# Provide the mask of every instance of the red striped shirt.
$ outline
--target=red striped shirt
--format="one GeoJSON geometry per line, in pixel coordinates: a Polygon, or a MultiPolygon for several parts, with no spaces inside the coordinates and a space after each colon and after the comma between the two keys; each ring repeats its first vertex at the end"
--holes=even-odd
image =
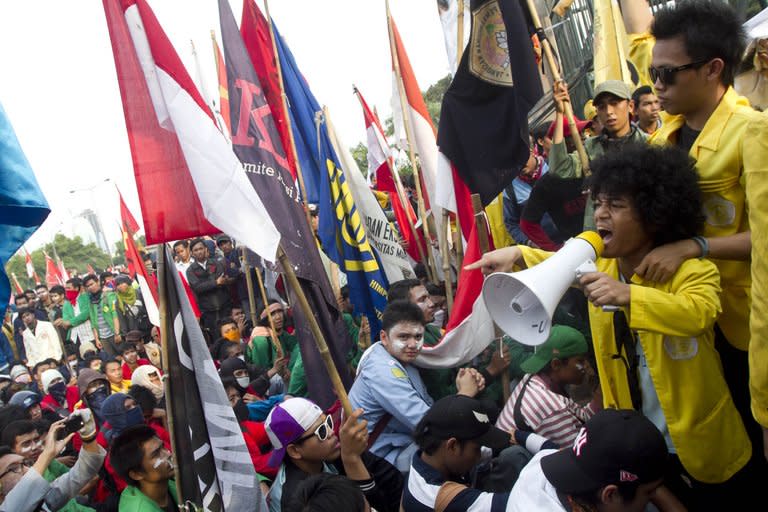
{"type": "MultiPolygon", "coordinates": [[[[529,382],[521,403],[521,413],[526,422],[534,432],[546,438],[562,447],[572,443],[583,425],[596,411],[597,407],[593,402],[582,407],[568,397],[554,392],[549,387],[543,378],[538,375],[534,375],[529,382]]],[[[514,422],[514,408],[524,384],[528,379],[527,375],[517,385],[497,421],[497,427],[507,431],[522,428],[514,422]]]]}

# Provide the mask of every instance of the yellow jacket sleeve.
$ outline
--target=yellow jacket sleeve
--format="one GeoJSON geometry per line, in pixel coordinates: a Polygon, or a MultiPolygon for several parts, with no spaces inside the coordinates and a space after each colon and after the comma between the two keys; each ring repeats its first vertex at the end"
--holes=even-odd
{"type": "Polygon", "coordinates": [[[752,246],[751,270],[752,284],[752,305],[750,318],[749,371],[752,412],[756,420],[764,427],[768,428],[768,260],[766,256],[768,252],[768,117],[764,115],[754,121],[744,133],[744,171],[752,246]]]}
{"type": "Polygon", "coordinates": [[[671,284],[672,293],[661,289],[638,285],[631,285],[630,306],[630,326],[633,330],[648,331],[670,336],[687,337],[697,336],[713,326],[721,310],[719,296],[720,289],[718,268],[708,260],[686,260],[683,266],[689,267],[684,271],[676,273],[671,284]]]}

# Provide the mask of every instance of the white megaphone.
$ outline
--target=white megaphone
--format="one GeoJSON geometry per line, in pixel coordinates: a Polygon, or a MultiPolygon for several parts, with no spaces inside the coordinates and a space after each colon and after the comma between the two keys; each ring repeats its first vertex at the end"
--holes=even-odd
{"type": "Polygon", "coordinates": [[[552,317],[557,305],[566,291],[581,274],[597,270],[593,262],[602,253],[604,246],[602,239],[596,232],[588,231],[568,240],[562,248],[540,264],[526,270],[512,273],[497,272],[490,275],[484,281],[482,293],[485,304],[492,318],[499,327],[512,338],[521,343],[534,346],[544,343],[549,335],[552,317]]]}

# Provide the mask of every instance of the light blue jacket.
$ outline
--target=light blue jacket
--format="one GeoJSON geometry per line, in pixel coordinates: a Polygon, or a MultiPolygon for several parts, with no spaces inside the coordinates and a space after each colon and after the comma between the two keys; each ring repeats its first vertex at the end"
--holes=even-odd
{"type": "Polygon", "coordinates": [[[413,442],[412,434],[417,424],[433,404],[433,400],[429,395],[416,367],[411,365],[404,365],[388,353],[382,343],[376,342],[362,358],[358,370],[358,375],[348,395],[353,409],[362,408],[368,424],[369,433],[373,432],[377,424],[386,413],[391,414],[391,418],[371,448],[371,452],[394,464],[400,452],[413,442]]]}

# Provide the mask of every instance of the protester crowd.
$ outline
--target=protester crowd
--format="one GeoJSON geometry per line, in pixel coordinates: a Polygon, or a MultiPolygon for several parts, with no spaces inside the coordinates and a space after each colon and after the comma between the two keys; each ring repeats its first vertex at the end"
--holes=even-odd
{"type": "MultiPolygon", "coordinates": [[[[583,120],[570,125],[564,114],[570,98],[565,83],[554,84],[555,120],[531,128],[531,157],[503,193],[505,226],[516,244],[484,255],[470,269],[511,272],[537,265],[582,231],[596,231],[605,246],[594,271],[583,275],[557,306],[548,340],[535,349],[507,336],[488,341],[488,349],[464,366],[438,369],[419,366],[420,351],[440,343],[448,320],[444,283],[430,283],[417,265],[417,278],[390,283],[380,332],[371,333],[367,321],[356,315],[346,287],[339,289],[338,306],[351,341],[343,369],[354,382],[348,392],[354,413],[346,417],[339,402],[326,411],[312,401],[290,304],[280,275],[244,266],[235,241],[225,235],[173,243],[176,269],[184,281],[270,510],[363,510],[419,512],[429,510],[600,511],[764,509],[760,486],[768,480],[763,428],[766,412],[751,410],[748,361],[751,272],[764,272],[763,263],[751,259],[750,222],[764,222],[763,172],[768,161],[768,120],[732,89],[743,46],[740,23],[728,5],[714,2],[680,2],[656,15],[647,38],[656,39],[652,54],[645,55],[653,88],[610,80],[597,85],[583,120]],[[590,169],[577,153],[573,136],[581,136],[590,169]]],[[[179,503],[166,407],[160,333],[152,324],[138,283],[125,273],[106,272],[70,278],[63,287],[39,285],[15,296],[0,335],[0,511],[172,511],[179,503]]],[[[152,275],[152,255],[141,255],[152,275]]]]}

